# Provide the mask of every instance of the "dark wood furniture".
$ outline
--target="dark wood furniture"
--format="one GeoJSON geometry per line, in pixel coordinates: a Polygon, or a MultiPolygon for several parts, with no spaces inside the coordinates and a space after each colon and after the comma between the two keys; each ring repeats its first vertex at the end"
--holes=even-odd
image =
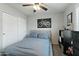
{"type": "MultiPolygon", "coordinates": [[[[59,45],[61,45],[62,44],[63,45],[63,53],[67,55],[74,55],[72,54],[73,51],[70,50],[72,49],[73,46],[72,45],[74,44],[71,43],[74,41],[72,40],[72,35],[70,30],[61,30],[59,31],[59,35],[61,37],[61,42],[59,42],[59,45]],[[62,32],[64,33],[61,35],[62,32]]],[[[60,47],[61,47],[61,46],[60,47]]]]}
{"type": "MultiPolygon", "coordinates": [[[[61,44],[63,45],[63,53],[67,55],[79,56],[79,31],[75,31],[65,30],[63,32],[63,38],[60,34],[59,36],[60,36],[62,41],[60,41],[62,42],[58,44],[62,45],[61,44]]],[[[61,33],[61,31],[58,32],[61,33]]]]}
{"type": "Polygon", "coordinates": [[[79,31],[72,31],[73,44],[73,55],[75,56],[79,56],[79,31]]]}

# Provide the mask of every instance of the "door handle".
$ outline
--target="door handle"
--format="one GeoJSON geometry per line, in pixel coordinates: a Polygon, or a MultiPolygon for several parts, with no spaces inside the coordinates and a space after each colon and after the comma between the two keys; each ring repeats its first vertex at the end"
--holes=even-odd
{"type": "Polygon", "coordinates": [[[2,34],[5,35],[5,33],[2,34]]]}

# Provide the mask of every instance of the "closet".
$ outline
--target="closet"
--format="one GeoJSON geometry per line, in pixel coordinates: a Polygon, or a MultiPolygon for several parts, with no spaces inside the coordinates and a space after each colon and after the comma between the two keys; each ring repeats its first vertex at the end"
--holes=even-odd
{"type": "Polygon", "coordinates": [[[2,47],[3,49],[10,45],[19,41],[23,39],[26,34],[26,27],[27,23],[26,25],[26,19],[12,15],[4,12],[2,12],[2,47]]]}
{"type": "MultiPolygon", "coordinates": [[[[0,11],[0,52],[1,52],[2,48],[2,16],[1,18],[2,14],[0,11]]],[[[0,53],[0,54],[1,54],[1,53],[0,53]]]]}
{"type": "Polygon", "coordinates": [[[16,42],[17,38],[17,17],[15,17],[11,15],[4,13],[3,12],[2,19],[3,21],[2,22],[3,26],[2,24],[3,28],[3,48],[4,48],[9,45],[15,42],[16,42]]]}

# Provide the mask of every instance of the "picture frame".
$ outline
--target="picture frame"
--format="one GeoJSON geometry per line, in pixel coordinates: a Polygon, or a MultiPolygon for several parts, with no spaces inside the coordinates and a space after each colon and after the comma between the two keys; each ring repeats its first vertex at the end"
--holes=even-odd
{"type": "Polygon", "coordinates": [[[43,18],[41,19],[37,19],[37,28],[51,28],[51,18],[43,18]]]}
{"type": "Polygon", "coordinates": [[[71,13],[67,15],[67,26],[70,26],[72,23],[72,11],[71,13]]]}

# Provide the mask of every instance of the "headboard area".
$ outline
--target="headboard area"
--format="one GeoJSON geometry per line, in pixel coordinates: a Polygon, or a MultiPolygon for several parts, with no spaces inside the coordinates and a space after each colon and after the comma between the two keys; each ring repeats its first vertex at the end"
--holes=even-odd
{"type": "Polygon", "coordinates": [[[29,34],[30,34],[30,37],[38,38],[45,39],[50,39],[51,35],[51,31],[46,31],[48,30],[44,31],[46,30],[31,30],[29,34]]]}

